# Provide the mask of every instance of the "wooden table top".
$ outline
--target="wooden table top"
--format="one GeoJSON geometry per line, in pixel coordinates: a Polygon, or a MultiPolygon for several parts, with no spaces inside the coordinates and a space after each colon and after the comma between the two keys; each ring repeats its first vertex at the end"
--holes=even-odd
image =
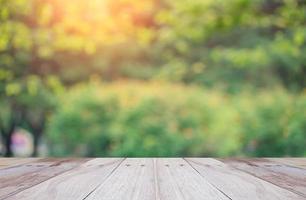
{"type": "Polygon", "coordinates": [[[286,200],[293,199],[306,199],[306,158],[282,158],[248,159],[223,159],[201,158],[78,158],[0,158],[0,199],[33,199],[46,200],[50,199],[93,200],[132,200],[203,200],[217,199],[226,200],[248,200],[263,199],[267,200],[282,199],[286,200]]]}

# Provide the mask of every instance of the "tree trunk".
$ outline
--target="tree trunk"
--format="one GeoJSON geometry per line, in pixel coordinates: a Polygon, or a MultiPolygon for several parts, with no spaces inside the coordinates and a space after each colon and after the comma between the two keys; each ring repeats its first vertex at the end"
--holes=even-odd
{"type": "Polygon", "coordinates": [[[13,132],[9,133],[8,133],[7,137],[5,139],[5,157],[11,157],[13,156],[12,145],[12,138],[13,132]]]}
{"type": "Polygon", "coordinates": [[[2,137],[5,150],[4,156],[7,157],[11,157],[13,156],[12,145],[12,138],[15,128],[15,121],[13,120],[9,128],[8,129],[8,130],[3,129],[5,128],[1,128],[1,135],[2,137]]]}
{"type": "Polygon", "coordinates": [[[33,148],[32,157],[37,157],[38,155],[38,147],[41,136],[41,132],[33,132],[33,148]]]}

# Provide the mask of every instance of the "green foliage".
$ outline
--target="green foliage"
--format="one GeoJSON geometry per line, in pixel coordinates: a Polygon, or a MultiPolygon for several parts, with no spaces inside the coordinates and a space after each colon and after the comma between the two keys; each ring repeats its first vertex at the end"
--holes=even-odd
{"type": "Polygon", "coordinates": [[[112,156],[123,155],[131,156],[236,155],[244,154],[258,156],[305,155],[306,138],[305,133],[306,39],[306,3],[302,0],[147,0],[98,0],[94,1],[78,0],[0,0],[0,130],[3,140],[10,136],[15,128],[21,126],[40,136],[47,124],[48,136],[52,144],[52,155],[108,155],[112,156]],[[103,85],[96,80],[104,80],[103,85]],[[117,81],[128,80],[122,83],[117,81]]]}
{"type": "MultiPolygon", "coordinates": [[[[207,1],[196,0],[192,1],[169,1],[170,6],[159,14],[157,18],[162,28],[158,30],[158,41],[156,45],[158,50],[163,52],[162,57],[164,65],[157,77],[161,78],[210,86],[221,86],[230,91],[243,89],[245,85],[257,88],[272,88],[280,83],[292,91],[301,91],[305,86],[305,39],[306,31],[304,24],[306,17],[305,3],[298,1],[267,1],[255,0],[207,1]]],[[[157,54],[159,60],[161,54],[157,54]]]]}
{"type": "Polygon", "coordinates": [[[46,80],[42,80],[36,76],[30,76],[23,80],[17,80],[11,81],[6,84],[3,92],[0,99],[1,108],[0,113],[0,121],[1,119],[0,127],[4,130],[8,129],[11,124],[15,124],[15,126],[26,127],[33,125],[40,125],[46,116],[47,118],[56,106],[57,100],[56,94],[59,94],[60,90],[62,90],[61,86],[58,81],[54,77],[50,77],[46,80]]]}
{"type": "Polygon", "coordinates": [[[282,90],[277,90],[271,94],[263,92],[254,97],[249,93],[237,95],[225,95],[217,91],[205,90],[195,87],[188,87],[155,82],[151,83],[120,82],[112,84],[102,84],[98,83],[87,85],[78,86],[70,90],[62,100],[59,108],[53,117],[49,125],[49,137],[52,142],[52,155],[113,156],[214,156],[252,155],[256,156],[305,155],[305,130],[306,118],[305,95],[297,96],[289,96],[282,90]]]}
{"type": "Polygon", "coordinates": [[[276,93],[274,97],[265,94],[258,97],[261,100],[255,103],[258,104],[253,108],[242,111],[243,116],[242,123],[245,135],[244,140],[246,150],[250,155],[257,156],[277,156],[290,155],[305,156],[306,153],[304,148],[306,140],[305,130],[306,118],[306,114],[305,95],[302,95],[294,97],[283,93],[276,93]]]}
{"type": "Polygon", "coordinates": [[[50,132],[51,132],[50,137],[53,141],[57,141],[53,150],[55,155],[65,155],[74,153],[76,154],[83,155],[84,147],[88,148],[87,156],[88,155],[94,156],[97,152],[102,152],[109,148],[111,136],[110,125],[115,118],[118,109],[116,107],[116,102],[111,99],[103,100],[97,97],[91,89],[89,91],[82,89],[82,92],[74,93],[75,92],[65,96],[58,109],[56,116],[56,118],[51,121],[50,132]]]}
{"type": "Polygon", "coordinates": [[[123,0],[117,1],[105,0],[90,2],[82,0],[52,1],[29,0],[31,1],[2,0],[0,16],[3,22],[0,26],[0,50],[5,52],[1,57],[0,65],[6,68],[14,66],[19,73],[25,70],[30,74],[48,75],[53,73],[66,83],[70,84],[89,79],[90,75],[95,74],[106,80],[115,80],[123,78],[142,79],[161,79],[177,82],[192,83],[212,87],[222,87],[231,91],[238,91],[243,90],[243,86],[258,88],[272,88],[281,84],[293,92],[302,91],[305,86],[305,56],[306,40],[305,17],[306,10],[304,1],[294,0],[275,1],[259,0],[231,0],[227,1],[195,0],[190,1],[156,0],[140,1],[123,0]],[[31,67],[24,67],[29,65],[36,65],[31,67]]]}

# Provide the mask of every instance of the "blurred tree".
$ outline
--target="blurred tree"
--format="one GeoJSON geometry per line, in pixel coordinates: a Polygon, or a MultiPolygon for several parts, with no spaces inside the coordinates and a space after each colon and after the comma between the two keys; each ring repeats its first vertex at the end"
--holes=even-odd
{"type": "Polygon", "coordinates": [[[240,153],[240,128],[237,113],[229,98],[225,98],[219,93],[210,92],[197,88],[154,82],[150,83],[121,82],[112,84],[103,84],[97,83],[73,87],[61,100],[59,107],[51,119],[48,129],[48,137],[51,142],[51,155],[64,156],[70,155],[79,156],[197,156],[235,155],[240,153]]]}
{"type": "MultiPolygon", "coordinates": [[[[33,155],[37,154],[37,144],[54,109],[63,107],[55,103],[58,95],[63,89],[62,82],[67,90],[76,84],[94,78],[112,81],[125,79],[158,80],[223,89],[219,91],[216,99],[235,93],[240,99],[245,97],[238,92],[253,92],[255,97],[263,88],[267,91],[274,90],[269,94],[271,98],[276,97],[275,88],[283,87],[287,89],[284,99],[292,98],[300,99],[305,89],[306,64],[306,3],[302,0],[204,0],[185,1],[181,0],[120,0],[116,1],[108,0],[0,0],[0,101],[1,105],[0,116],[1,135],[7,149],[6,154],[11,155],[10,145],[12,133],[17,126],[25,127],[33,133],[35,146],[33,155]]],[[[119,154],[133,151],[134,147],[142,151],[153,152],[145,146],[137,146],[139,130],[146,131],[159,130],[164,140],[170,142],[175,140],[170,133],[188,133],[188,129],[173,131],[165,121],[170,120],[167,116],[155,119],[155,115],[167,114],[179,117],[171,122],[180,124],[188,121],[195,126],[198,134],[204,128],[199,125],[201,121],[198,113],[187,103],[186,108],[191,109],[191,116],[181,119],[176,112],[165,107],[177,106],[175,102],[153,97],[147,101],[141,98],[141,102],[133,107],[136,112],[131,112],[123,109],[121,119],[97,113],[104,113],[108,106],[117,111],[117,105],[95,99],[89,99],[87,103],[76,104],[76,108],[63,113],[55,113],[69,121],[72,112],[77,114],[83,110],[94,114],[85,122],[95,127],[89,131],[94,135],[91,139],[101,137],[105,143],[101,144],[95,140],[86,140],[95,149],[111,149],[119,154]],[[124,147],[122,151],[113,148],[111,139],[116,136],[126,139],[120,143],[124,147]],[[153,117],[152,124],[141,125],[153,117]],[[113,127],[119,119],[122,126],[113,127]],[[128,135],[122,135],[125,127],[128,135]],[[128,141],[129,135],[135,140],[128,141]],[[134,123],[128,123],[131,119],[134,123]]],[[[282,153],[303,155],[303,143],[293,144],[298,140],[304,140],[303,115],[294,107],[286,128],[278,124],[278,118],[283,112],[290,110],[289,101],[281,105],[268,104],[262,107],[253,102],[248,106],[250,117],[240,123],[251,123],[269,121],[275,125],[273,129],[264,125],[247,127],[242,124],[236,128],[232,127],[230,133],[236,135],[240,131],[252,132],[254,138],[241,136],[244,144],[248,149],[252,140],[258,146],[253,154],[264,155],[269,147],[275,152],[280,148],[287,147],[282,153]],[[283,141],[286,135],[288,142],[283,141]],[[257,112],[251,110],[258,107],[257,112]],[[284,135],[279,135],[280,130],[284,135]]],[[[215,114],[205,109],[209,123],[207,139],[212,144],[219,144],[216,138],[222,140],[222,132],[227,130],[226,123],[234,124],[239,115],[231,108],[232,102],[224,101],[225,105],[219,104],[219,107],[213,107],[215,114]]],[[[185,149],[182,141],[184,137],[177,134],[178,142],[183,148],[169,145],[169,151],[174,155],[178,152],[195,152],[206,155],[215,153],[220,155],[238,152],[238,145],[236,140],[229,137],[222,144],[223,150],[217,150],[213,146],[198,147],[197,151],[185,149]]],[[[195,92],[204,101],[213,101],[211,97],[203,96],[201,92],[195,92]]],[[[82,124],[82,116],[74,120],[85,130],[86,124],[82,124]]],[[[164,145],[153,142],[150,146],[158,148],[164,145]]],[[[52,124],[56,127],[65,128],[58,122],[52,124]]],[[[88,155],[96,155],[95,150],[90,150],[88,155]]],[[[134,86],[147,91],[147,87],[134,86]]],[[[197,103],[206,108],[206,103],[197,103]]],[[[150,139],[155,133],[146,135],[150,139]]],[[[58,140],[62,144],[68,141],[58,140]]],[[[172,96],[164,95],[172,100],[172,96]]],[[[68,135],[73,133],[67,129],[68,135]]],[[[181,96],[186,94],[181,90],[181,96]]],[[[73,126],[66,126],[73,130],[73,126]]]]}
{"type": "MultiPolygon", "coordinates": [[[[35,20],[27,16],[35,8],[29,7],[28,1],[10,1],[2,0],[0,8],[1,17],[0,30],[1,30],[0,39],[2,45],[0,48],[0,83],[0,101],[4,108],[0,110],[1,120],[0,119],[1,134],[6,147],[5,156],[12,156],[11,146],[12,135],[16,127],[24,126],[30,129],[34,139],[34,147],[33,156],[37,156],[37,149],[38,141],[42,133],[46,118],[55,103],[55,94],[62,89],[60,83],[56,77],[45,74],[43,64],[44,62],[37,50],[37,46],[41,47],[41,44],[36,39],[42,36],[36,32],[37,25],[35,20]]],[[[37,6],[39,4],[32,4],[37,6]]]]}
{"type": "Polygon", "coordinates": [[[38,77],[34,76],[30,76],[24,80],[16,81],[15,79],[13,84],[12,82],[7,84],[5,90],[1,96],[1,108],[0,114],[1,116],[0,121],[0,125],[2,137],[5,142],[6,152],[5,156],[12,156],[11,147],[12,140],[12,135],[14,131],[17,127],[23,127],[29,130],[33,134],[34,144],[33,156],[37,156],[37,149],[40,138],[44,130],[45,124],[47,119],[51,112],[54,108],[56,104],[56,90],[60,88],[60,86],[56,81],[51,78],[48,79],[48,83],[43,83],[38,77]]]}
{"type": "Polygon", "coordinates": [[[301,91],[305,86],[305,27],[305,3],[299,0],[269,1],[258,0],[204,1],[199,0],[187,1],[158,0],[140,1],[123,0],[117,1],[104,0],[100,1],[68,0],[64,2],[57,0],[47,0],[13,1],[2,0],[3,33],[0,48],[8,50],[22,61],[28,63],[22,69],[42,76],[50,74],[56,75],[68,85],[81,81],[87,80],[93,74],[99,75],[106,80],[113,80],[125,78],[150,79],[163,79],[188,83],[195,83],[208,86],[221,86],[236,91],[246,84],[252,87],[271,87],[281,83],[292,91],[301,91]]]}
{"type": "Polygon", "coordinates": [[[194,82],[210,86],[224,86],[230,90],[242,88],[247,84],[254,87],[269,87],[277,85],[281,82],[284,86],[293,91],[302,91],[305,87],[305,71],[306,31],[305,27],[306,15],[306,1],[293,0],[285,1],[241,0],[221,1],[207,1],[195,0],[193,1],[167,1],[169,5],[165,10],[161,11],[157,18],[160,25],[158,40],[155,45],[159,52],[164,52],[161,57],[157,52],[158,59],[163,59],[164,66],[159,73],[158,78],[182,81],[187,83],[194,82]]]}

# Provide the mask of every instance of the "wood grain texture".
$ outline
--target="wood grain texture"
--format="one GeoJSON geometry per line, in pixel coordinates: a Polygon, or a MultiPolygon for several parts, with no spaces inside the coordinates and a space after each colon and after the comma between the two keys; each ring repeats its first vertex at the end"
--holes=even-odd
{"type": "Polygon", "coordinates": [[[23,164],[28,163],[39,160],[39,158],[0,158],[0,169],[6,168],[14,166],[23,164]]]}
{"type": "Polygon", "coordinates": [[[59,174],[71,169],[81,164],[82,162],[86,162],[86,159],[43,159],[39,162],[29,163],[20,165],[13,167],[0,170],[0,199],[7,197],[40,183],[59,174]]]}
{"type": "Polygon", "coordinates": [[[167,200],[171,200],[175,199],[180,200],[180,199],[211,200],[219,199],[226,200],[230,199],[229,198],[212,185],[204,178],[197,173],[186,161],[180,158],[162,158],[157,160],[157,173],[159,188],[160,199],[167,200]]]}
{"type": "Polygon", "coordinates": [[[292,167],[297,167],[301,168],[306,169],[306,158],[266,158],[269,160],[273,162],[276,162],[281,163],[287,165],[294,166],[292,167]]]}
{"type": "Polygon", "coordinates": [[[233,159],[193,158],[86,158],[75,159],[71,158],[19,159],[0,159],[0,183],[0,199],[19,200],[41,199],[46,200],[56,199],[61,200],[156,200],[213,200],[217,199],[226,200],[232,199],[239,200],[246,199],[259,200],[263,199],[274,200],[306,200],[306,169],[304,168],[305,158],[298,158],[233,159]]]}
{"type": "Polygon", "coordinates": [[[123,199],[144,200],[151,200],[155,199],[155,191],[154,168],[154,163],[152,159],[129,158],[122,162],[121,164],[111,176],[93,192],[85,200],[97,200],[95,199],[104,200],[119,200],[123,199]]]}
{"type": "Polygon", "coordinates": [[[78,167],[57,176],[21,192],[11,196],[6,199],[13,199],[17,200],[20,199],[27,200],[27,199],[31,200],[35,199],[40,200],[42,199],[47,200],[61,199],[82,200],[100,185],[113,172],[123,159],[109,158],[98,158],[89,161],[83,164],[78,167]]]}
{"type": "Polygon", "coordinates": [[[306,170],[299,168],[293,167],[291,166],[273,162],[266,159],[222,159],[222,161],[226,163],[235,168],[250,174],[278,186],[293,192],[305,198],[306,200],[306,170]]]}
{"type": "Polygon", "coordinates": [[[27,163],[18,165],[14,165],[6,168],[0,169],[0,199],[1,199],[18,190],[19,187],[23,185],[23,181],[24,179],[23,177],[31,176],[37,172],[53,165],[54,163],[55,162],[50,159],[41,159],[37,161],[32,163],[27,163]]]}
{"type": "Polygon", "coordinates": [[[207,158],[189,158],[185,159],[192,165],[195,170],[196,170],[212,184],[217,188],[222,191],[226,194],[232,199],[242,200],[249,199],[255,200],[272,199],[303,199],[302,197],[296,194],[286,190],[268,182],[244,172],[236,169],[225,164],[215,159],[207,158]]]}

